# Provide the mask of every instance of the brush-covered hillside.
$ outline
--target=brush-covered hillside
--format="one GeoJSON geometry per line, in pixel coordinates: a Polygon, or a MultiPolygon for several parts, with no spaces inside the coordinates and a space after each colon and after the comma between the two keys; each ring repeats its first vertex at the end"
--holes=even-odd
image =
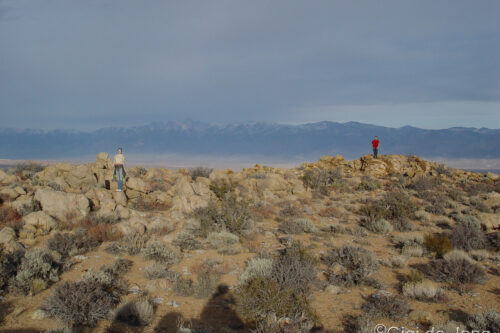
{"type": "Polygon", "coordinates": [[[23,164],[0,174],[0,331],[11,332],[345,332],[371,333],[377,324],[456,333],[458,329],[500,331],[500,176],[453,169],[415,157],[390,155],[375,159],[368,155],[349,162],[340,156],[328,156],[292,169],[282,169],[257,165],[237,172],[204,168],[169,170],[161,168],[127,168],[125,190],[117,193],[110,156],[101,152],[94,163],[77,165],[59,164],[44,167],[34,163],[23,164]]]}

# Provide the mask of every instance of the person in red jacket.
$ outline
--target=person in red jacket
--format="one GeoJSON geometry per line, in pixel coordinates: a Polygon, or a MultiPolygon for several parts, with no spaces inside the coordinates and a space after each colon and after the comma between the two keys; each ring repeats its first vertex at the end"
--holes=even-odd
{"type": "Polygon", "coordinates": [[[380,142],[377,136],[375,136],[373,141],[372,139],[372,143],[373,153],[374,158],[378,158],[378,150],[380,142]]]}

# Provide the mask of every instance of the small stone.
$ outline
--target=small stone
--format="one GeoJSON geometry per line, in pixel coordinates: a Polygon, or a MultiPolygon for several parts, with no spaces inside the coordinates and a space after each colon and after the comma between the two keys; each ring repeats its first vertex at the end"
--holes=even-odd
{"type": "Polygon", "coordinates": [[[89,258],[83,255],[77,255],[73,257],[74,259],[79,260],[85,260],[89,258]]]}
{"type": "Polygon", "coordinates": [[[43,310],[39,309],[35,311],[32,316],[32,319],[37,320],[42,320],[46,318],[47,318],[47,314],[43,310]]]}
{"type": "Polygon", "coordinates": [[[128,291],[129,293],[136,294],[140,294],[142,293],[139,287],[140,286],[135,286],[131,287],[128,291]]]}
{"type": "Polygon", "coordinates": [[[158,298],[154,298],[152,302],[156,304],[162,304],[164,301],[164,299],[160,297],[156,297],[158,298]]]}
{"type": "Polygon", "coordinates": [[[173,300],[172,300],[168,302],[167,301],[167,305],[171,306],[175,308],[179,307],[180,305],[177,301],[173,300]]]}

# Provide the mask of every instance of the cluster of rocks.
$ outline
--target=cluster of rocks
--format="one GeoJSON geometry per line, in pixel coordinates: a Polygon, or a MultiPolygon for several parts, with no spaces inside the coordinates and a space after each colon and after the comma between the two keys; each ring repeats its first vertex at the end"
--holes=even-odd
{"type": "MultiPolygon", "coordinates": [[[[322,169],[339,169],[345,177],[360,178],[364,176],[387,177],[395,174],[411,177],[423,175],[433,175],[452,178],[457,182],[465,179],[478,180],[485,177],[492,181],[498,181],[498,175],[473,173],[461,170],[451,170],[446,174],[438,173],[438,164],[413,157],[390,155],[375,159],[369,155],[349,162],[341,156],[324,156],[318,162],[306,163],[295,169],[283,169],[256,165],[236,173],[229,170],[214,170],[209,176],[192,179],[187,169],[169,170],[162,168],[152,168],[147,170],[140,168],[128,168],[124,192],[115,192],[116,184],[113,180],[113,166],[107,153],[99,153],[94,163],[76,165],[63,163],[48,166],[28,179],[0,170],[0,197],[22,216],[23,226],[18,233],[21,239],[33,239],[40,235],[46,235],[56,228],[59,222],[69,223],[86,218],[91,213],[104,216],[113,216],[120,220],[119,226],[124,233],[135,231],[144,232],[148,229],[161,226],[168,219],[180,219],[197,208],[206,206],[216,196],[209,186],[214,183],[221,182],[236,184],[235,191],[237,196],[268,201],[273,201],[285,198],[292,200],[312,195],[304,186],[301,177],[307,170],[322,169]],[[136,208],[145,203],[152,208],[148,213],[136,208]],[[162,213],[154,214],[154,207],[162,207],[162,213]]],[[[0,243],[12,244],[16,237],[16,232],[7,227],[0,231],[0,243]]],[[[498,227],[498,214],[483,214],[482,219],[488,228],[498,227]]],[[[500,193],[490,193],[483,201],[491,207],[500,207],[500,193]]]]}

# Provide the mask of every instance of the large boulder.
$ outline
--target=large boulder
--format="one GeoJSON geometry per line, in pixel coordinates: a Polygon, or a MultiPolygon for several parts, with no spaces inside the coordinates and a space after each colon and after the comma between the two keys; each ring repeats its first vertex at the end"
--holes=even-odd
{"type": "Polygon", "coordinates": [[[15,241],[16,239],[16,232],[10,227],[5,227],[1,230],[0,231],[0,244],[4,245],[12,241],[15,241]]]}
{"type": "Polygon", "coordinates": [[[115,209],[116,204],[111,193],[107,190],[103,188],[93,188],[85,194],[88,199],[92,202],[93,210],[99,210],[103,214],[112,214],[115,209]]]}
{"type": "Polygon", "coordinates": [[[22,216],[26,215],[30,213],[35,210],[35,204],[34,204],[32,196],[27,195],[23,195],[19,197],[15,200],[15,201],[11,203],[11,207],[16,210],[17,213],[22,216]]]}
{"type": "Polygon", "coordinates": [[[144,193],[148,193],[152,190],[151,189],[150,185],[143,180],[137,177],[129,177],[126,182],[126,185],[127,189],[131,189],[138,192],[144,193]]]}
{"type": "Polygon", "coordinates": [[[479,216],[482,228],[486,230],[491,230],[500,229],[500,214],[494,214],[480,213],[479,216]]]}
{"type": "Polygon", "coordinates": [[[126,194],[122,191],[113,191],[112,194],[114,200],[117,205],[120,205],[125,207],[127,204],[127,198],[126,194]]]}
{"type": "Polygon", "coordinates": [[[71,169],[71,171],[65,174],[64,178],[66,182],[72,189],[80,191],[84,191],[97,185],[97,180],[94,175],[92,171],[92,166],[89,164],[82,164],[76,166],[71,169]]]}
{"type": "Polygon", "coordinates": [[[19,192],[12,188],[4,188],[0,190],[0,197],[5,200],[9,201],[13,201],[14,200],[21,195],[19,192]]]}
{"type": "Polygon", "coordinates": [[[110,158],[108,154],[104,152],[101,152],[97,154],[95,163],[94,164],[94,168],[99,169],[112,169],[113,167],[113,165],[110,158]]]}
{"type": "Polygon", "coordinates": [[[59,220],[64,221],[70,218],[79,219],[86,217],[90,210],[89,201],[87,197],[82,194],[68,193],[46,189],[38,189],[35,194],[35,200],[39,202],[43,211],[49,215],[59,220]]]}

